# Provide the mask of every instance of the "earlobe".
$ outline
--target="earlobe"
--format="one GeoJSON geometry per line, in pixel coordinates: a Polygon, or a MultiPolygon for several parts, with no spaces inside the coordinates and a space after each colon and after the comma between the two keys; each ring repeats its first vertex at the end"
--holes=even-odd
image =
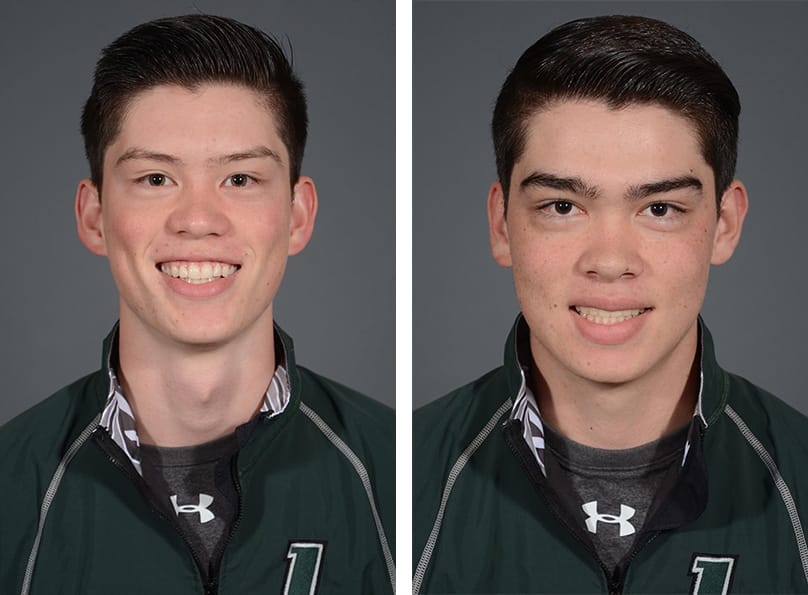
{"type": "Polygon", "coordinates": [[[79,182],[75,202],[75,211],[78,235],[84,246],[94,254],[102,256],[106,255],[106,247],[103,229],[102,212],[99,192],[95,184],[90,179],[84,179],[79,182]]]}
{"type": "Polygon", "coordinates": [[[489,192],[487,204],[488,219],[489,225],[489,238],[493,257],[500,266],[507,267],[512,267],[512,262],[506,216],[504,192],[500,182],[496,180],[493,184],[489,192]]]}
{"type": "Polygon", "coordinates": [[[313,231],[318,205],[316,190],[313,180],[309,177],[301,176],[296,183],[293,189],[293,197],[291,206],[290,227],[289,255],[293,255],[302,251],[309,241],[313,231]]]}
{"type": "Polygon", "coordinates": [[[737,180],[733,181],[722,196],[719,215],[714,240],[711,264],[719,265],[729,260],[740,240],[744,219],[748,209],[748,199],[746,190],[743,184],[737,180]]]}

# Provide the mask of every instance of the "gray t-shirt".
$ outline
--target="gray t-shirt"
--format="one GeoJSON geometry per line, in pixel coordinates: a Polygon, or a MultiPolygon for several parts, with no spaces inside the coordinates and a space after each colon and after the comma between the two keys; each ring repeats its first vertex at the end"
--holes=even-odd
{"type": "Polygon", "coordinates": [[[220,439],[197,446],[170,448],[141,445],[140,449],[143,477],[165,515],[176,517],[180,527],[202,567],[206,580],[215,571],[212,567],[228,536],[238,510],[238,497],[231,471],[231,461],[238,448],[238,442],[235,433],[220,439]]]}
{"type": "Polygon", "coordinates": [[[657,496],[667,472],[674,466],[681,465],[689,424],[662,439],[633,448],[621,450],[611,450],[588,447],[564,437],[544,423],[545,455],[554,458],[554,468],[560,471],[563,477],[548,475],[551,486],[564,497],[572,498],[571,510],[589,536],[602,562],[611,572],[630,550],[645,521],[648,512],[657,496]]]}

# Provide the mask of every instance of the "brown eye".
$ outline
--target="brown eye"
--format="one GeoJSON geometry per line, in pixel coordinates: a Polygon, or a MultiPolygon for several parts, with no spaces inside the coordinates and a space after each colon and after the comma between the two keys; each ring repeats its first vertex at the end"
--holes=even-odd
{"type": "Polygon", "coordinates": [[[663,217],[668,214],[669,205],[665,203],[655,203],[649,206],[651,214],[657,217],[663,217]]]}
{"type": "Polygon", "coordinates": [[[247,174],[236,173],[238,174],[233,174],[226,178],[224,185],[230,187],[237,187],[242,188],[251,186],[257,182],[255,178],[247,174]]]}
{"type": "Polygon", "coordinates": [[[561,215],[569,214],[572,210],[573,206],[571,202],[565,201],[556,201],[554,204],[554,208],[555,212],[561,215]]]}
{"type": "Polygon", "coordinates": [[[166,179],[165,175],[159,174],[150,174],[147,178],[150,186],[161,186],[165,185],[166,179]]]}

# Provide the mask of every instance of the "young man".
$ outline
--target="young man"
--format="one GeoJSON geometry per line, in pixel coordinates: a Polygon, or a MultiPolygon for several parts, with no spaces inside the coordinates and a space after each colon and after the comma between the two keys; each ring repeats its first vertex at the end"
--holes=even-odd
{"type": "Polygon", "coordinates": [[[414,527],[415,593],[642,592],[808,592],[808,553],[800,517],[805,484],[799,472],[800,459],[808,455],[806,419],[774,397],[717,366],[711,336],[699,317],[710,266],[728,261],[738,243],[747,207],[746,188],[734,178],[740,105],[736,90],[720,67],[693,38],[664,23],[641,17],[602,17],[569,22],[544,36],[524,53],[504,83],[496,104],[492,124],[498,174],[488,199],[490,242],[496,262],[512,269],[521,312],[506,342],[504,366],[416,412],[414,423],[414,527]]]}
{"type": "Polygon", "coordinates": [[[91,177],[79,182],[75,207],[80,239],[91,252],[107,257],[120,294],[120,320],[104,342],[101,370],[74,383],[0,429],[3,506],[0,515],[0,589],[4,593],[240,593],[394,592],[392,411],[374,401],[296,365],[292,340],[273,322],[273,303],[289,255],[302,251],[312,232],[318,202],[312,179],[299,175],[308,126],[303,89],[278,43],[260,31],[230,19],[195,14],[149,22],[130,30],[104,50],[81,120],[91,177]]]}

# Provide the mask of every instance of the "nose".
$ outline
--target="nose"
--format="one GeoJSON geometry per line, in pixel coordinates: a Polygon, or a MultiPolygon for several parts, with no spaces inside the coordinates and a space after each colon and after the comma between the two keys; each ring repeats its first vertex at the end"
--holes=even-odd
{"type": "Polygon", "coordinates": [[[230,227],[230,223],[222,197],[212,189],[207,188],[199,184],[187,184],[177,196],[171,212],[167,221],[167,225],[170,232],[192,238],[226,234],[230,227]]]}
{"type": "Polygon", "coordinates": [[[623,221],[618,217],[609,217],[591,223],[586,231],[585,245],[578,262],[578,271],[591,278],[607,282],[635,278],[643,272],[644,264],[640,248],[641,239],[629,221],[623,221]]]}

